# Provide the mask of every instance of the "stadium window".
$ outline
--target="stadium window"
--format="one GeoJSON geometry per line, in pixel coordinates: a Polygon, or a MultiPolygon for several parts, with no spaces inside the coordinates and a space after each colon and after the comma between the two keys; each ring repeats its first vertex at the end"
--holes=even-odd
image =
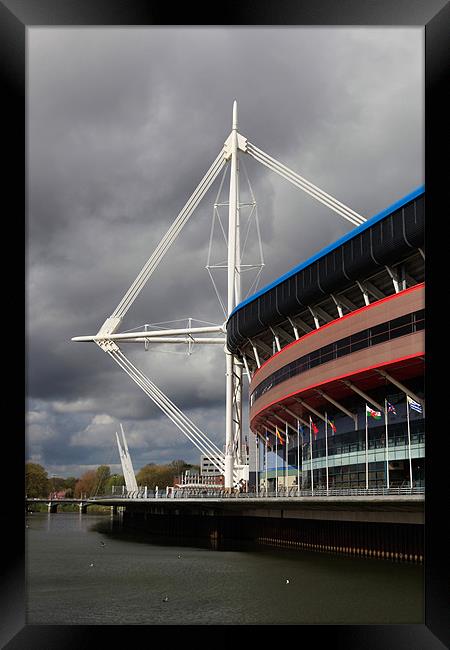
{"type": "Polygon", "coordinates": [[[363,330],[363,331],[355,333],[350,336],[350,346],[351,352],[355,352],[362,349],[368,347],[368,330],[363,330]]]}
{"type": "Polygon", "coordinates": [[[309,355],[309,364],[311,368],[321,364],[321,355],[320,350],[317,350],[312,352],[309,355]]]}
{"type": "Polygon", "coordinates": [[[425,323],[424,319],[425,311],[426,310],[419,310],[413,314],[413,331],[419,331],[423,329],[424,329],[425,323]]]}
{"type": "Polygon", "coordinates": [[[383,342],[389,340],[389,329],[387,323],[383,323],[376,326],[370,328],[370,345],[376,345],[383,342]]]}
{"type": "Polygon", "coordinates": [[[407,314],[405,315],[390,321],[390,339],[395,338],[412,332],[412,314],[407,314]]]}
{"type": "Polygon", "coordinates": [[[325,346],[321,349],[321,363],[325,363],[333,359],[333,355],[334,349],[333,343],[329,345],[325,346]]]}
{"type": "Polygon", "coordinates": [[[342,339],[336,343],[336,348],[337,356],[339,359],[339,357],[347,355],[350,351],[350,337],[347,337],[342,339]]]}

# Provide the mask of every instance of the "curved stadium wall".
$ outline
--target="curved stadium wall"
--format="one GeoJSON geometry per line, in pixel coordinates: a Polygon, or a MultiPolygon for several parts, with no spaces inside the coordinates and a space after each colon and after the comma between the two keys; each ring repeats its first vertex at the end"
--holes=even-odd
{"type": "Polygon", "coordinates": [[[250,373],[249,402],[250,429],[261,441],[257,462],[260,486],[275,487],[304,488],[407,487],[424,485],[424,310],[425,299],[424,256],[424,188],[419,188],[289,272],[236,307],[227,322],[227,343],[230,350],[244,360],[250,373]],[[376,419],[366,415],[367,407],[381,415],[376,419]],[[407,395],[417,404],[414,408],[407,404],[407,395]]]}

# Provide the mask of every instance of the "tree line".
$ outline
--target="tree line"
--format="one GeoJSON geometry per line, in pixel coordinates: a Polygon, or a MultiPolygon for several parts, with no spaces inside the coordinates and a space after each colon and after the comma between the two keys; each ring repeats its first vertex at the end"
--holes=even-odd
{"type": "MultiPolygon", "coordinates": [[[[110,494],[114,486],[120,487],[126,483],[122,474],[112,474],[109,465],[101,465],[95,469],[86,471],[79,478],[73,477],[64,478],[56,477],[48,477],[48,472],[42,465],[28,461],[25,465],[25,493],[28,498],[46,498],[56,493],[67,498],[77,498],[98,496],[104,494],[110,494]]],[[[199,471],[198,466],[187,463],[183,460],[175,460],[168,464],[160,464],[150,463],[141,468],[136,474],[137,486],[146,486],[150,489],[172,486],[176,477],[186,470],[199,471]]]]}

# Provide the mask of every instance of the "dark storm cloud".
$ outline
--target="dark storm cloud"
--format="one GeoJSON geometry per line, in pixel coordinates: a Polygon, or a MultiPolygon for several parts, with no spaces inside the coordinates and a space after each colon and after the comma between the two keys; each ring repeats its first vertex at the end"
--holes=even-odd
{"type": "MultiPolygon", "coordinates": [[[[423,33],[422,29],[304,28],[265,29],[253,28],[51,29],[29,28],[27,283],[27,346],[29,407],[28,456],[66,475],[105,461],[119,420],[124,423],[137,468],[148,462],[181,457],[197,461],[198,453],[120,369],[94,345],[70,343],[71,336],[95,333],[122,297],[218,153],[231,128],[232,100],[239,99],[239,131],[260,147],[366,217],[381,210],[423,182],[423,33]]],[[[122,330],[150,323],[190,317],[220,323],[224,319],[205,269],[217,180],[124,319],[122,330]]],[[[257,200],[266,263],[261,287],[351,229],[350,224],[247,158],[245,162],[257,200]]],[[[124,345],[124,351],[220,446],[224,437],[224,360],[220,349],[198,348],[190,358],[171,352],[147,352],[124,345]]],[[[248,257],[254,262],[258,246],[253,238],[248,257]]]]}

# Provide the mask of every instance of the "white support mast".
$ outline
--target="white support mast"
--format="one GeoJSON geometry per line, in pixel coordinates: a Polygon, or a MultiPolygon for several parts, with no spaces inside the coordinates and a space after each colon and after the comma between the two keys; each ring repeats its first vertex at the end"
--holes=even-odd
{"type": "MultiPolygon", "coordinates": [[[[228,141],[229,145],[229,153],[231,160],[229,202],[228,247],[228,274],[227,278],[228,286],[227,316],[228,318],[238,302],[236,293],[238,286],[236,281],[237,269],[237,240],[239,192],[238,187],[238,147],[237,124],[237,103],[235,99],[233,106],[232,132],[228,141]]],[[[238,381],[238,376],[235,377],[236,364],[234,356],[225,345],[226,363],[226,442],[225,456],[225,489],[233,488],[233,474],[235,454],[235,436],[237,432],[239,440],[240,431],[235,432],[235,424],[238,428],[240,424],[240,415],[235,392],[235,380],[238,381]]],[[[239,389],[240,398],[243,395],[239,389]]]]}

